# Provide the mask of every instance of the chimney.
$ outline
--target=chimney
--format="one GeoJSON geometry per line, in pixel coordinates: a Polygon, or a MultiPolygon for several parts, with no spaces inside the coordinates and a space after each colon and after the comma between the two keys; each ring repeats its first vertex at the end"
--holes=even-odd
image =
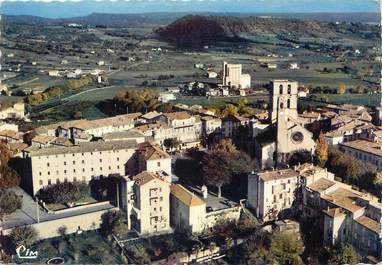
{"type": "Polygon", "coordinates": [[[201,188],[202,196],[203,194],[203,199],[207,199],[208,195],[208,189],[204,184],[201,188]]]}

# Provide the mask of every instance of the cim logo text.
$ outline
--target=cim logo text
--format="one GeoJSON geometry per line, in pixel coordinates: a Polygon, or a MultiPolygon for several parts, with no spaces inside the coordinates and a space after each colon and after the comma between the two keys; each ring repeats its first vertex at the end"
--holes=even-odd
{"type": "Polygon", "coordinates": [[[38,251],[34,251],[25,247],[24,245],[20,245],[17,249],[16,247],[16,251],[18,258],[23,259],[36,259],[38,256],[38,251]]]}

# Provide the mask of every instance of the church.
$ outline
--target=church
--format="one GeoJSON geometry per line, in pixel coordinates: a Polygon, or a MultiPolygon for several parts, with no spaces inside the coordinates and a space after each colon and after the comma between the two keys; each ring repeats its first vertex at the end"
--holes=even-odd
{"type": "Polygon", "coordinates": [[[298,82],[289,80],[274,80],[270,82],[269,115],[268,113],[269,124],[255,136],[255,155],[262,168],[270,168],[283,166],[287,165],[294,154],[302,152],[313,154],[315,148],[315,144],[312,133],[306,129],[303,120],[299,118],[297,110],[298,92],[298,82]]]}

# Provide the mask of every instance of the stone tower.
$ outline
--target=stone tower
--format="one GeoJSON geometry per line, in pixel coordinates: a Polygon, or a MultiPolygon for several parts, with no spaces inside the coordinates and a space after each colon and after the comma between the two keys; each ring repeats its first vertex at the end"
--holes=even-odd
{"type": "Polygon", "coordinates": [[[298,88],[298,82],[294,81],[286,80],[274,80],[270,82],[271,87],[270,96],[270,101],[269,116],[271,123],[275,123],[279,114],[286,114],[297,120],[298,115],[297,112],[298,88]]]}
{"type": "Polygon", "coordinates": [[[301,151],[305,151],[312,153],[315,147],[315,144],[313,140],[312,133],[305,129],[304,125],[299,121],[297,109],[298,93],[298,82],[287,80],[275,80],[271,82],[270,105],[269,116],[273,125],[275,124],[277,132],[276,144],[275,142],[277,157],[277,165],[283,165],[287,164],[290,158],[295,152],[301,151]]]}

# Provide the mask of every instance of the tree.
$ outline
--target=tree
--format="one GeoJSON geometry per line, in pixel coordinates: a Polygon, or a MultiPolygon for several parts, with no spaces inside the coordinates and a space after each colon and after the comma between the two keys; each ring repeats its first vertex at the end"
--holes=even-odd
{"type": "Polygon", "coordinates": [[[62,183],[59,183],[46,187],[38,191],[38,197],[42,200],[47,203],[71,203],[87,197],[90,193],[90,187],[84,182],[66,182],[62,183]]]}
{"type": "Polygon", "coordinates": [[[317,141],[316,144],[315,157],[316,155],[317,162],[319,166],[323,167],[328,159],[328,146],[323,133],[321,132],[317,141]]]}
{"type": "Polygon", "coordinates": [[[16,193],[10,190],[2,189],[0,189],[0,216],[6,214],[10,214],[14,212],[22,207],[22,197],[17,195],[16,193]]]}
{"type": "Polygon", "coordinates": [[[346,85],[344,83],[340,83],[338,86],[337,91],[338,94],[344,94],[346,91],[346,85]]]}
{"type": "Polygon", "coordinates": [[[239,110],[236,106],[232,104],[228,104],[221,112],[221,116],[224,117],[231,115],[238,115],[239,110]]]}
{"type": "Polygon", "coordinates": [[[67,227],[64,225],[60,226],[57,230],[58,234],[63,237],[67,234],[67,227]]]}
{"type": "Polygon", "coordinates": [[[340,249],[334,251],[330,260],[330,264],[349,264],[354,265],[352,264],[357,264],[359,260],[358,255],[353,246],[352,246],[348,244],[344,244],[346,245],[342,245],[340,249]]]}
{"type": "Polygon", "coordinates": [[[218,197],[221,197],[221,189],[223,185],[230,183],[232,178],[236,175],[239,175],[251,171],[254,166],[251,160],[248,155],[243,152],[237,150],[230,140],[221,140],[213,145],[210,151],[207,152],[203,157],[201,163],[202,166],[203,180],[206,184],[214,186],[218,188],[218,197]]]}
{"type": "Polygon", "coordinates": [[[38,233],[34,227],[30,226],[24,226],[20,227],[17,227],[13,228],[10,234],[10,237],[15,247],[17,247],[21,245],[28,246],[29,246],[38,239],[38,233]]]}
{"type": "Polygon", "coordinates": [[[129,90],[123,93],[119,93],[114,97],[113,101],[118,108],[118,112],[126,113],[126,108],[128,108],[129,112],[143,112],[145,113],[156,110],[161,106],[161,104],[158,99],[158,94],[153,90],[147,89],[142,90],[129,90]]]}
{"type": "Polygon", "coordinates": [[[10,150],[6,145],[0,143],[0,167],[5,166],[6,166],[12,155],[11,151],[10,150]]]}
{"type": "Polygon", "coordinates": [[[20,177],[15,170],[14,170],[8,166],[0,166],[0,188],[9,188],[14,187],[19,185],[20,181],[20,177]]]}
{"type": "Polygon", "coordinates": [[[118,234],[126,230],[124,229],[127,228],[124,223],[124,217],[121,211],[112,210],[105,213],[102,216],[101,230],[104,235],[107,236],[111,234],[118,234]]]}
{"type": "Polygon", "coordinates": [[[165,139],[163,143],[166,148],[173,149],[177,149],[181,143],[180,141],[175,138],[168,138],[170,139],[165,139]]]}
{"type": "Polygon", "coordinates": [[[297,238],[295,234],[288,232],[276,232],[271,239],[270,252],[271,256],[281,264],[302,264],[300,256],[304,250],[303,242],[297,238]]]}

